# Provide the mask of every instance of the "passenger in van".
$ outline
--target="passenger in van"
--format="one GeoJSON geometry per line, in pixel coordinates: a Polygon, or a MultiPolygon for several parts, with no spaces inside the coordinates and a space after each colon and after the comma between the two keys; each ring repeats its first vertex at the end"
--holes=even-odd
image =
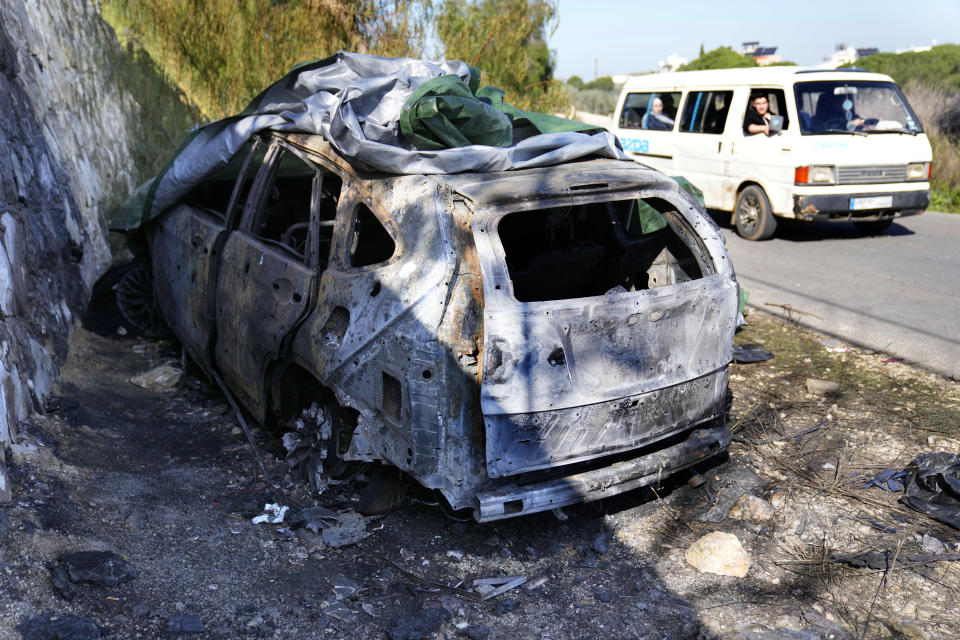
{"type": "Polygon", "coordinates": [[[654,97],[651,103],[650,110],[646,117],[646,125],[644,128],[652,130],[672,130],[674,125],[674,120],[663,113],[663,101],[658,97],[654,97]]]}
{"type": "Polygon", "coordinates": [[[811,120],[811,128],[816,131],[845,130],[854,130],[865,125],[867,121],[856,113],[852,100],[843,95],[824,93],[817,102],[816,111],[811,120]]]}
{"type": "Polygon", "coordinates": [[[762,94],[753,94],[744,121],[743,130],[746,135],[754,135],[760,133],[767,135],[771,135],[769,105],[766,95],[762,94]]]}

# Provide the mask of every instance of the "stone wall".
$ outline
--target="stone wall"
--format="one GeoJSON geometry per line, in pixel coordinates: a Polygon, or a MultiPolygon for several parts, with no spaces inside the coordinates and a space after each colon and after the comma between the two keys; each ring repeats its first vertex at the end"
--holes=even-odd
{"type": "MultiPolygon", "coordinates": [[[[136,134],[137,105],[117,87],[114,64],[121,52],[114,33],[87,0],[0,0],[0,446],[16,438],[18,422],[36,411],[42,411],[67,352],[69,335],[93,284],[110,262],[104,224],[108,206],[116,203],[135,188],[130,145],[136,134]]],[[[9,491],[0,454],[0,503],[9,491]]]]}

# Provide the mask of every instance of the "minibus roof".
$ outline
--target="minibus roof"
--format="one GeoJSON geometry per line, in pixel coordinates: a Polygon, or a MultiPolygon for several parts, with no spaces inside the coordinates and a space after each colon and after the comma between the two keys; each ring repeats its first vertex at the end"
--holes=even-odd
{"type": "Polygon", "coordinates": [[[661,90],[712,87],[735,86],[778,85],[785,86],[795,82],[821,80],[861,80],[894,82],[889,76],[860,69],[822,69],[793,66],[774,66],[776,67],[745,68],[659,73],[653,73],[629,77],[623,86],[624,90],[657,89],[661,90]]]}

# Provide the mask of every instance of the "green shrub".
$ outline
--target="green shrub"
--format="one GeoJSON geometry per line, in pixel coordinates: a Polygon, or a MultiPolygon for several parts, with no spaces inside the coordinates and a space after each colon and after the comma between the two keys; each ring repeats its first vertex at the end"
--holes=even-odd
{"type": "Polygon", "coordinates": [[[901,86],[913,83],[954,92],[960,92],[960,44],[946,44],[934,47],[925,52],[881,53],[859,59],[855,63],[843,66],[861,68],[891,76],[901,86]]]}
{"type": "Polygon", "coordinates": [[[679,71],[702,70],[732,68],[757,67],[757,63],[753,57],[740,55],[728,47],[719,47],[708,52],[704,53],[694,60],[686,64],[679,67],[679,71]]]}
{"type": "Polygon", "coordinates": [[[908,100],[924,128],[933,152],[933,169],[931,179],[931,211],[960,212],[960,130],[957,123],[960,118],[960,92],[916,82],[910,82],[903,88],[908,100]]]}

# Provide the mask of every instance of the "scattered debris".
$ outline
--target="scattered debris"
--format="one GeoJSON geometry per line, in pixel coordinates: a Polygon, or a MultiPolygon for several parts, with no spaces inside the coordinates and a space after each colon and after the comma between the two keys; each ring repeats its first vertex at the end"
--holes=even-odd
{"type": "Polygon", "coordinates": [[[706,492],[710,498],[704,512],[699,515],[694,519],[703,522],[720,522],[727,518],[729,512],[733,505],[746,493],[758,493],[763,490],[764,483],[754,471],[747,466],[735,464],[730,464],[711,477],[710,481],[704,484],[702,490],[706,492]]]}
{"type": "Polygon", "coordinates": [[[896,363],[903,362],[903,358],[895,357],[891,357],[884,359],[882,362],[885,364],[892,363],[896,363]]]}
{"type": "Polygon", "coordinates": [[[942,451],[920,455],[906,467],[906,491],[899,501],[907,506],[960,530],[960,456],[942,451]]]}
{"type": "Polygon", "coordinates": [[[92,622],[83,618],[68,616],[51,616],[45,614],[33,616],[20,623],[16,628],[21,633],[23,640],[94,640],[101,638],[102,632],[99,626],[92,622]]]}
{"type": "Polygon", "coordinates": [[[742,345],[733,345],[733,360],[738,363],[745,364],[767,361],[773,357],[773,353],[756,344],[746,344],[742,345]]]}
{"type": "Polygon", "coordinates": [[[544,585],[548,580],[547,576],[540,576],[528,582],[524,585],[524,589],[529,592],[534,590],[544,585]]]}
{"type": "Polygon", "coordinates": [[[266,523],[271,524],[279,524],[283,522],[289,507],[273,503],[266,503],[262,514],[252,518],[252,524],[266,523]]]}
{"type": "Polygon", "coordinates": [[[356,614],[339,601],[336,597],[332,596],[321,602],[321,609],[325,615],[329,616],[346,623],[353,623],[356,619],[356,614]]]}
{"type": "Polygon", "coordinates": [[[685,554],[686,562],[701,572],[742,578],[747,575],[751,562],[749,554],[745,551],[738,538],[733,534],[715,531],[700,538],[689,547],[685,554]]]}
{"type": "Polygon", "coordinates": [[[946,551],[944,544],[937,538],[928,534],[923,534],[919,541],[922,550],[930,554],[940,554],[946,551]]]}
{"type": "Polygon", "coordinates": [[[206,631],[205,625],[199,616],[191,614],[172,616],[168,621],[167,628],[168,635],[177,635],[189,633],[202,633],[206,631]]]}
{"type": "Polygon", "coordinates": [[[356,582],[344,576],[338,575],[328,578],[333,587],[335,598],[340,601],[350,598],[359,591],[359,587],[356,582]]]}
{"type": "Polygon", "coordinates": [[[473,583],[482,600],[487,600],[502,594],[526,583],[527,579],[523,576],[512,576],[508,577],[496,577],[475,579],[473,583]]]}
{"type": "Polygon", "coordinates": [[[907,476],[905,471],[894,469],[885,469],[872,478],[861,486],[861,488],[877,487],[886,491],[894,492],[898,492],[904,489],[903,479],[907,476]]]}
{"type": "Polygon", "coordinates": [[[762,523],[772,521],[776,516],[776,511],[772,505],[767,501],[759,497],[745,492],[733,505],[730,509],[728,515],[731,519],[762,523]]]}
{"type": "Polygon", "coordinates": [[[61,554],[49,567],[54,588],[62,597],[68,600],[72,599],[79,591],[77,584],[85,582],[110,587],[114,587],[138,576],[137,570],[119,555],[108,551],[82,551],[61,554]]]}
{"type": "Polygon", "coordinates": [[[175,387],[179,382],[183,375],[183,371],[180,369],[171,365],[162,365],[137,375],[130,378],[130,382],[135,385],[142,388],[153,391],[167,391],[175,387]]]}
{"type": "Polygon", "coordinates": [[[347,512],[339,514],[337,524],[333,526],[328,526],[322,530],[322,538],[324,543],[335,548],[356,544],[366,537],[365,522],[364,517],[360,514],[353,512],[347,512]]]}
{"type": "Polygon", "coordinates": [[[809,393],[817,395],[827,396],[839,394],[841,390],[840,384],[832,381],[823,380],[812,378],[806,378],[806,387],[809,393]]]}
{"type": "Polygon", "coordinates": [[[821,343],[827,352],[832,353],[844,353],[849,352],[849,347],[840,341],[835,339],[826,339],[821,341],[821,343]]]}
{"type": "Polygon", "coordinates": [[[290,516],[289,525],[293,531],[304,527],[315,534],[328,527],[336,525],[339,519],[337,514],[331,510],[321,506],[313,506],[301,510],[290,516]]]}

